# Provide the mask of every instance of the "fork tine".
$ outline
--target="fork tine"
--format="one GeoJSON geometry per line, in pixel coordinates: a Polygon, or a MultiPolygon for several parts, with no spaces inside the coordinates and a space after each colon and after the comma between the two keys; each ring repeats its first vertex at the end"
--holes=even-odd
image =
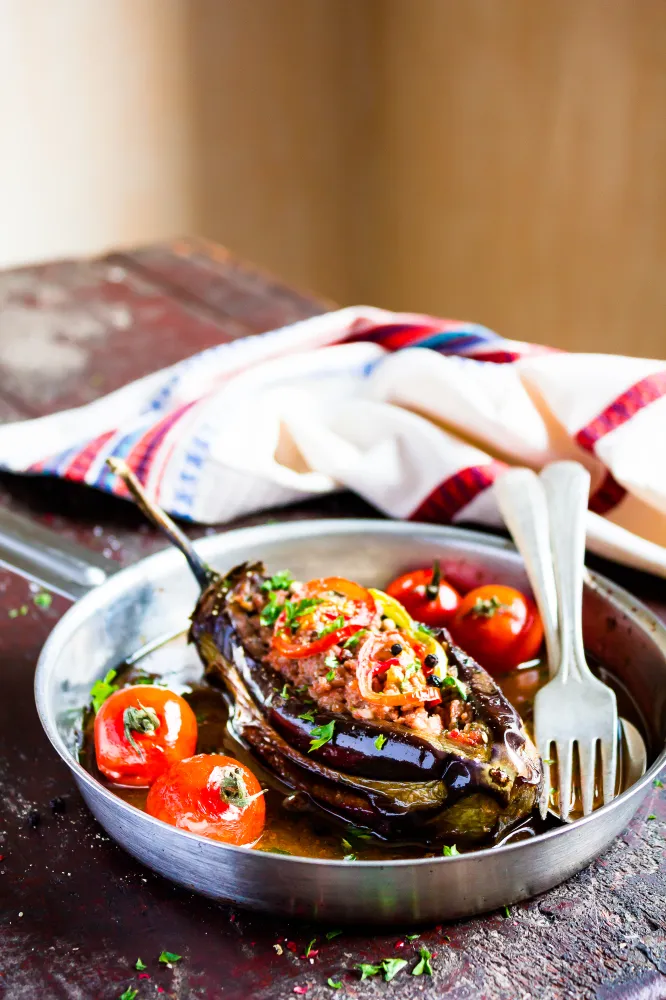
{"type": "Polygon", "coordinates": [[[552,773],[551,772],[552,765],[544,762],[551,759],[551,746],[549,742],[545,747],[539,745],[539,752],[543,762],[543,785],[539,800],[539,810],[542,821],[546,819],[549,807],[550,797],[550,790],[553,785],[552,773]]]}
{"type": "Polygon", "coordinates": [[[557,741],[557,751],[559,786],[559,803],[561,819],[565,822],[570,822],[572,779],[573,757],[573,741],[569,740],[565,742],[557,741]]]}
{"type": "Polygon", "coordinates": [[[597,739],[589,742],[578,741],[578,748],[580,775],[580,782],[583,813],[586,817],[593,811],[594,803],[597,739]]]}
{"type": "Polygon", "coordinates": [[[602,739],[601,744],[603,803],[607,805],[615,796],[615,789],[617,766],[617,740],[614,736],[616,727],[612,730],[612,735],[602,739]]]}

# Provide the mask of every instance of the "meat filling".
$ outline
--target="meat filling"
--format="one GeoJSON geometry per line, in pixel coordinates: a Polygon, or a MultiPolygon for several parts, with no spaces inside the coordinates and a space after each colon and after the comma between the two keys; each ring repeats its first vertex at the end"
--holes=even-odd
{"type": "MultiPolygon", "coordinates": [[[[335,714],[348,713],[360,720],[393,722],[436,736],[452,731],[461,731],[472,722],[473,712],[454,687],[441,689],[442,700],[436,704],[426,701],[404,706],[389,705],[365,699],[360,690],[357,676],[358,650],[362,642],[346,641],[332,646],[324,652],[298,658],[286,657],[272,647],[273,626],[261,623],[269,598],[259,578],[245,577],[228,595],[228,609],[245,648],[253,657],[266,661],[288,682],[312,699],[323,709],[335,714]]],[[[410,684],[409,668],[401,669],[400,658],[396,657],[392,676],[384,681],[405,690],[410,684]]],[[[292,583],[289,590],[272,591],[269,599],[281,606],[286,599],[298,600],[301,595],[300,584],[292,583]]],[[[380,634],[394,623],[383,621],[378,612],[364,633],[380,634]]],[[[418,679],[423,688],[423,674],[418,679]]]]}

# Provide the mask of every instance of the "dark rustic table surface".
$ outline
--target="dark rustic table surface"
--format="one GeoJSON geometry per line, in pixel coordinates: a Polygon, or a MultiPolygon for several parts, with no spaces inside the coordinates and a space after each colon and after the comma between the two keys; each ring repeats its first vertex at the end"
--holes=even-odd
{"type": "MultiPolygon", "coordinates": [[[[8,572],[0,575],[0,990],[6,1000],[117,998],[129,987],[138,988],[138,998],[308,998],[399,996],[403,998],[593,998],[647,1000],[666,997],[666,790],[653,789],[635,821],[604,856],[571,881],[530,902],[456,924],[420,928],[419,940],[407,941],[408,926],[389,933],[369,927],[326,940],[327,928],[257,915],[196,897],[146,870],[114,844],[92,818],[40,727],[32,697],[33,670],[40,647],[68,602],[56,596],[48,609],[35,605],[29,584],[8,572]],[[410,964],[389,985],[374,978],[361,982],[355,964],[402,956],[410,964]],[[432,976],[411,977],[421,943],[434,953],[432,976]],[[157,963],[163,949],[183,955],[171,969],[157,963]],[[61,797],[65,812],[54,811],[49,802],[61,797]],[[327,985],[328,976],[344,984],[337,992],[327,985]],[[139,955],[147,967],[143,973],[133,968],[139,955]],[[311,956],[304,957],[310,939],[316,938],[311,956]]],[[[327,304],[298,293],[208,244],[189,240],[88,261],[59,262],[0,274],[0,421],[31,417],[85,403],[131,380],[216,343],[266,330],[326,310],[327,304]]],[[[0,476],[0,502],[122,563],[130,563],[164,544],[128,503],[50,479],[0,476]]],[[[381,516],[356,497],[342,495],[243,520],[244,525],[274,518],[381,516]]],[[[666,618],[666,588],[661,580],[604,564],[602,570],[626,586],[666,618]]]]}

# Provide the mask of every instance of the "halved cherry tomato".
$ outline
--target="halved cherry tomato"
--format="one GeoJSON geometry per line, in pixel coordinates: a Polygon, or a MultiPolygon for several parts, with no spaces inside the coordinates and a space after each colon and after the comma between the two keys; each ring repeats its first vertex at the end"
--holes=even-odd
{"type": "Polygon", "coordinates": [[[441,578],[439,562],[435,561],[432,568],[415,570],[396,578],[387,588],[387,593],[401,603],[415,620],[432,627],[446,626],[450,622],[460,603],[461,597],[454,588],[441,578]]]}
{"type": "Polygon", "coordinates": [[[477,587],[465,595],[449,628],[456,642],[490,672],[502,673],[532,659],[537,655],[543,640],[543,627],[535,604],[521,592],[511,587],[494,584],[477,587]]]}
{"type": "Polygon", "coordinates": [[[287,600],[275,624],[272,643],[274,648],[283,655],[290,658],[302,658],[322,652],[370,624],[376,612],[374,599],[368,590],[344,578],[331,577],[309,581],[304,587],[301,599],[287,600]]]}
{"type": "Polygon", "coordinates": [[[194,753],[197,739],[197,723],[193,711],[184,699],[171,691],[153,685],[137,685],[118,690],[105,701],[97,713],[94,725],[94,739],[97,764],[101,772],[116,783],[131,786],[149,786],[174,763],[194,753]]]}
{"type": "Polygon", "coordinates": [[[149,792],[146,807],[149,814],[178,828],[233,845],[246,845],[254,843],[262,833],[265,822],[264,794],[256,777],[246,766],[233,758],[217,754],[200,754],[176,763],[154,783],[149,792]]]}
{"type": "Polygon", "coordinates": [[[426,675],[438,664],[434,663],[428,668],[425,664],[426,648],[404,632],[390,630],[379,633],[370,633],[359,650],[356,674],[360,693],[366,701],[387,706],[413,706],[424,702],[441,702],[441,694],[437,688],[428,684],[426,675]]]}

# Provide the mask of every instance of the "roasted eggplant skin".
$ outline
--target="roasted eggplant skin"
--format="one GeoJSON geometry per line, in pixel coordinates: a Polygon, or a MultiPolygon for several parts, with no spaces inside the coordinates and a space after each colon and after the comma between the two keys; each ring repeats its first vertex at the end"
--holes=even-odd
{"type": "Polygon", "coordinates": [[[215,578],[203,592],[193,614],[190,635],[203,659],[207,680],[227,687],[237,705],[234,727],[287,786],[307,793],[314,801],[336,815],[370,827],[388,838],[416,834],[427,841],[454,836],[473,841],[489,837],[529,814],[535,806],[542,783],[542,764],[516,712],[487,672],[457,647],[445,629],[435,633],[467,687],[477,719],[485,724],[492,740],[481,752],[463,749],[451,739],[425,736],[398,724],[360,721],[347,714],[333,714],[317,708],[287,684],[286,698],[284,678],[260,657],[253,656],[240,637],[237,615],[244,613],[228,596],[246,576],[258,587],[266,577],[262,564],[236,566],[225,578],[215,578]],[[333,738],[318,749],[311,749],[311,730],[334,720],[333,738]],[[386,737],[379,750],[375,742],[380,734],[386,737]],[[314,722],[299,717],[311,712],[314,722]]]}

